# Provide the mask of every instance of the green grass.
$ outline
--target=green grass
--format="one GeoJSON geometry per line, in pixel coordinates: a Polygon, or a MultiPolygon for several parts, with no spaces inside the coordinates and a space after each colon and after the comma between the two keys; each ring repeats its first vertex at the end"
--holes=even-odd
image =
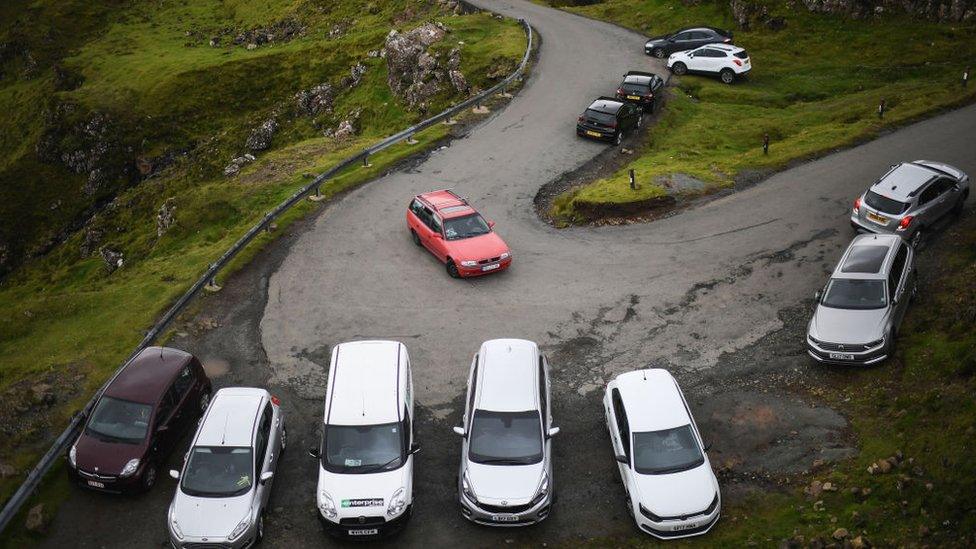
{"type": "MultiPolygon", "coordinates": [[[[104,231],[103,243],[124,251],[125,266],[108,275],[99,257],[79,257],[80,231],[49,253],[29,262],[0,282],[0,391],[70,365],[86,375],[75,398],[59,398],[57,406],[47,411],[49,428],[24,429],[0,442],[0,460],[24,472],[68,418],[122,361],[159,315],[262,215],[309,181],[303,174],[318,173],[357,151],[423,118],[423,114],[406,108],[388,91],[385,60],[366,58],[366,51],[380,49],[395,17],[401,30],[415,26],[434,15],[452,30],[444,42],[462,49],[462,69],[472,86],[489,88],[488,70],[500,62],[514,69],[525,48],[525,36],[519,24],[482,15],[440,16],[425,2],[406,0],[375,4],[376,14],[354,1],[334,2],[320,12],[313,3],[291,0],[269,0],[258,7],[248,2],[186,2],[163,0],[151,3],[125,3],[119,13],[102,14],[88,38],[52,55],[85,76],[84,86],[57,96],[80,105],[83,112],[111,112],[120,122],[121,139],[140,144],[142,152],[186,147],[190,150],[160,177],[117,189],[116,208],[100,212],[93,223],[104,231]],[[248,130],[300,90],[325,81],[337,83],[359,59],[370,67],[360,85],[336,97],[335,114],[321,116],[322,127],[331,127],[352,109],[362,109],[359,135],[340,144],[322,136],[309,119],[284,116],[271,148],[233,179],[219,173],[228,160],[241,152],[248,130]],[[248,51],[236,46],[208,47],[206,31],[199,46],[186,46],[185,30],[266,25],[285,17],[300,17],[309,27],[305,37],[248,51]],[[160,205],[170,197],[176,205],[176,224],[159,239],[156,234],[155,217],[160,205]],[[333,21],[357,20],[341,39],[326,38],[333,21]],[[401,18],[407,8],[415,10],[410,18],[401,18]]],[[[53,76],[21,79],[8,70],[0,81],[0,107],[13,115],[0,121],[0,158],[15,157],[0,165],[0,201],[4,220],[23,224],[23,241],[63,225],[86,204],[72,204],[81,182],[35,160],[33,140],[40,134],[40,102],[52,90],[53,76]],[[57,212],[46,206],[60,197],[66,205],[57,212]],[[8,130],[25,138],[10,140],[8,130]]],[[[322,188],[327,197],[373,178],[400,160],[448,136],[447,126],[437,125],[417,135],[418,145],[398,144],[370,158],[371,168],[351,167],[322,188]]],[[[288,224],[318,207],[309,201],[298,206],[279,219],[277,232],[262,235],[235,260],[228,272],[242,266],[288,224]]],[[[35,20],[67,25],[63,18],[82,8],[53,1],[32,3],[43,15],[35,20]]],[[[460,98],[447,89],[430,104],[434,113],[460,98]]],[[[0,480],[0,500],[6,499],[18,483],[17,477],[0,480]]]]}
{"type": "MultiPolygon", "coordinates": [[[[881,131],[944,108],[973,101],[976,85],[964,90],[959,81],[967,63],[976,57],[976,24],[943,25],[897,16],[857,21],[809,13],[801,6],[790,9],[780,2],[766,2],[772,15],[785,15],[788,27],[778,32],[755,23],[752,31],[735,31],[736,43],[748,49],[754,68],[749,78],[729,87],[710,77],[688,76],[681,78],[657,126],[650,130],[643,153],[618,172],[557,198],[552,213],[559,224],[587,221],[580,211],[592,207],[642,201],[667,191],[653,182],[657,177],[677,173],[689,174],[707,183],[706,193],[731,186],[736,175],[744,170],[770,170],[875,136],[881,131]],[[627,170],[634,169],[642,186],[636,191],[630,190],[627,170]],[[879,121],[875,109],[883,97],[889,108],[883,121],[879,121]],[[764,132],[771,137],[770,155],[763,155],[761,145],[764,132]]],[[[653,35],[703,21],[722,28],[734,28],[726,3],[704,3],[690,7],[677,0],[610,0],[569,10],[622,25],[653,35]]]]}

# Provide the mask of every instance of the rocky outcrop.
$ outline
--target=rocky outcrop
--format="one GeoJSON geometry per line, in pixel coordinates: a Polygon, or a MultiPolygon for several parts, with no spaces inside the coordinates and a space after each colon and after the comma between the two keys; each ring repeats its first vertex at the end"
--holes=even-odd
{"type": "MultiPolygon", "coordinates": [[[[244,31],[236,35],[233,40],[234,45],[242,45],[250,49],[264,44],[285,42],[305,34],[306,28],[300,21],[293,19],[285,19],[267,27],[260,27],[244,31]]],[[[215,36],[210,42],[211,47],[216,47],[220,41],[220,36],[215,36]]]]}
{"type": "Polygon", "coordinates": [[[278,128],[278,123],[276,117],[272,116],[266,120],[259,126],[253,129],[246,142],[246,147],[249,151],[254,152],[262,151],[267,149],[271,146],[272,139],[278,128]]]}
{"type": "Polygon", "coordinates": [[[176,221],[175,214],[176,206],[174,198],[168,198],[161,206],[157,213],[156,220],[157,237],[162,237],[168,229],[174,225],[176,221]]]}
{"type": "Polygon", "coordinates": [[[323,83],[308,90],[303,90],[297,93],[294,98],[295,100],[296,110],[298,114],[313,117],[323,112],[331,112],[333,107],[334,95],[334,91],[331,85],[327,83],[323,83]]]}
{"type": "Polygon", "coordinates": [[[102,247],[99,251],[101,257],[105,265],[107,272],[110,274],[123,266],[124,262],[123,254],[121,251],[107,247],[102,247]]]}
{"type": "Polygon", "coordinates": [[[463,76],[451,78],[451,70],[457,71],[460,63],[460,50],[454,49],[445,63],[440,63],[436,54],[430,50],[430,46],[442,40],[449,31],[444,25],[434,22],[403,33],[393,30],[387,36],[385,47],[388,72],[388,84],[392,92],[411,108],[425,111],[431,98],[443,89],[443,84],[448,82],[462,84],[463,76]]]}
{"type": "Polygon", "coordinates": [[[255,157],[249,153],[232,159],[230,163],[224,168],[223,172],[225,176],[232,176],[237,174],[247,164],[254,161],[255,157]]]}
{"type": "Polygon", "coordinates": [[[341,141],[353,136],[357,133],[357,128],[361,114],[361,110],[357,109],[350,112],[346,118],[340,122],[335,129],[329,129],[325,130],[324,135],[332,138],[338,141],[341,141]]]}
{"type": "Polygon", "coordinates": [[[353,88],[360,83],[368,68],[364,63],[359,62],[350,68],[350,74],[342,78],[340,82],[340,87],[347,89],[353,88]]]}

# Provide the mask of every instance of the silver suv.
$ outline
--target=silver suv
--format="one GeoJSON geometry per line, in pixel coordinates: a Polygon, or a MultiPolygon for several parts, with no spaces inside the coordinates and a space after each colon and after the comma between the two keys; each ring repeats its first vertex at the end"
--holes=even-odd
{"type": "Polygon", "coordinates": [[[854,201],[851,216],[851,223],[855,230],[896,234],[909,241],[915,248],[921,242],[927,229],[948,212],[959,214],[969,194],[968,175],[956,168],[947,164],[922,160],[895,165],[876,183],[854,201]]]}
{"type": "Polygon", "coordinates": [[[917,277],[914,251],[905,241],[894,235],[858,235],[850,244],[825,287],[816,293],[816,309],[808,325],[807,346],[809,356],[820,362],[836,364],[873,364],[883,361],[892,353],[900,324],[910,301],[917,291],[917,277]]]}
{"type": "Polygon", "coordinates": [[[523,526],[539,522],[548,516],[553,502],[554,483],[551,459],[551,438],[560,431],[552,425],[548,363],[534,342],[515,339],[498,339],[484,342],[471,367],[463,426],[453,428],[463,439],[458,490],[462,515],[475,523],[497,526],[523,526]]]}
{"type": "Polygon", "coordinates": [[[285,445],[284,418],[277,399],[262,388],[224,388],[215,394],[198,428],[186,457],[182,472],[172,470],[169,474],[180,481],[169,509],[167,524],[172,547],[179,549],[203,547],[236,549],[250,547],[260,541],[264,532],[263,516],[268,503],[276,468],[285,445]]]}

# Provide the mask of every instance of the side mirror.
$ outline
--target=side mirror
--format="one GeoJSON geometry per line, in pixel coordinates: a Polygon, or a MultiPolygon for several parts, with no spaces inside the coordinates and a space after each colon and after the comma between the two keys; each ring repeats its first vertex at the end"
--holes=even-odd
{"type": "Polygon", "coordinates": [[[160,434],[164,433],[169,430],[169,426],[165,424],[160,424],[162,425],[158,425],[155,432],[158,434],[160,434]]]}
{"type": "Polygon", "coordinates": [[[493,220],[489,220],[488,223],[489,228],[493,228],[495,226],[495,222],[493,220]]]}
{"type": "Polygon", "coordinates": [[[617,462],[624,464],[629,466],[629,461],[626,455],[616,455],[615,458],[617,462]]]}
{"type": "Polygon", "coordinates": [[[709,442],[704,445],[704,451],[707,453],[712,446],[712,443],[710,442],[709,442]]]}
{"type": "Polygon", "coordinates": [[[170,469],[169,472],[170,477],[178,480],[180,477],[180,473],[178,470],[174,470],[170,469]]]}
{"type": "Polygon", "coordinates": [[[416,442],[411,445],[409,453],[411,455],[418,454],[421,449],[420,445],[416,442]]]}
{"type": "Polygon", "coordinates": [[[819,303],[821,299],[822,295],[822,290],[819,290],[815,292],[815,297],[814,295],[815,302],[819,303]]]}
{"type": "Polygon", "coordinates": [[[313,458],[317,459],[321,458],[319,449],[314,447],[310,447],[308,450],[308,455],[313,458]]]}
{"type": "Polygon", "coordinates": [[[463,437],[466,436],[466,431],[464,427],[458,426],[454,426],[453,429],[454,433],[458,435],[463,437]]]}
{"type": "Polygon", "coordinates": [[[261,474],[260,479],[260,483],[263,485],[273,478],[275,472],[271,471],[266,471],[261,474]]]}
{"type": "Polygon", "coordinates": [[[443,237],[441,233],[439,232],[433,232],[433,238],[438,239],[442,239],[443,237]]]}
{"type": "Polygon", "coordinates": [[[560,433],[560,428],[558,427],[552,427],[548,430],[547,434],[549,438],[551,438],[555,436],[560,433]]]}

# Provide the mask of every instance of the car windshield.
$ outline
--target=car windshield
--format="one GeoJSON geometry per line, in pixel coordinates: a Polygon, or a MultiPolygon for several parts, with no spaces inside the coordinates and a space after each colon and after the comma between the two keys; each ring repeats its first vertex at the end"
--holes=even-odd
{"type": "Polygon", "coordinates": [[[624,82],[621,86],[621,89],[626,92],[638,93],[639,94],[644,94],[648,93],[650,88],[649,84],[631,83],[624,82]]]}
{"type": "Polygon", "coordinates": [[[704,457],[690,425],[657,431],[645,432],[637,432],[633,433],[634,445],[634,466],[636,471],[641,474],[663,474],[684,471],[698,466],[704,463],[704,457]]]}
{"type": "Polygon", "coordinates": [[[478,214],[471,214],[469,215],[448,219],[444,221],[444,233],[447,240],[458,240],[478,236],[489,233],[491,230],[486,221],[478,214]]]}
{"type": "Polygon", "coordinates": [[[889,198],[883,196],[873,191],[869,190],[865,197],[865,203],[872,208],[880,212],[895,215],[899,215],[907,210],[909,205],[905,203],[889,198]]]}
{"type": "Polygon", "coordinates": [[[540,415],[538,411],[510,412],[499,412],[478,410],[474,413],[469,440],[469,458],[476,463],[506,465],[522,465],[536,463],[542,460],[543,452],[540,415]]]}
{"type": "Polygon", "coordinates": [[[594,120],[599,123],[607,125],[611,124],[615,122],[615,115],[598,111],[591,109],[587,109],[585,112],[585,117],[594,120]]]}
{"type": "Polygon", "coordinates": [[[181,482],[182,491],[189,495],[203,497],[228,497],[240,495],[248,492],[254,483],[252,478],[254,462],[251,448],[243,447],[194,447],[190,452],[187,464],[181,482]]]}
{"type": "Polygon", "coordinates": [[[832,279],[828,284],[821,305],[828,307],[842,309],[852,309],[859,310],[884,308],[886,304],[885,284],[883,280],[869,279],[832,279]]]}
{"type": "Polygon", "coordinates": [[[102,397],[96,406],[86,427],[86,434],[101,439],[113,442],[120,442],[134,444],[141,442],[145,439],[149,427],[153,406],[146,404],[133,402],[110,397],[102,397]]]}
{"type": "Polygon", "coordinates": [[[333,473],[365,473],[383,470],[392,470],[401,466],[405,457],[404,440],[400,422],[375,425],[352,426],[326,425],[322,440],[321,459],[323,468],[333,473]]]}

